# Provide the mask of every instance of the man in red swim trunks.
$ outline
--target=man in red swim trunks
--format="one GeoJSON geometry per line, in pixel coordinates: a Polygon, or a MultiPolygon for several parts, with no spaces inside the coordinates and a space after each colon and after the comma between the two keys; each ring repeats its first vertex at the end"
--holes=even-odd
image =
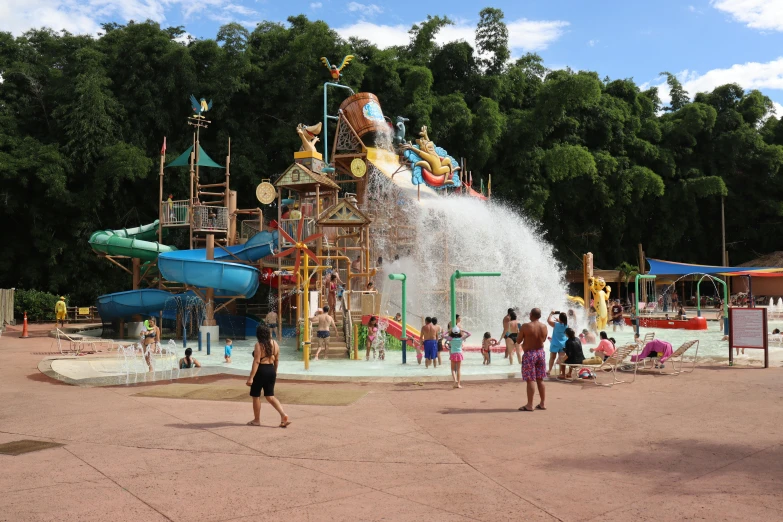
{"type": "Polygon", "coordinates": [[[536,386],[540,396],[540,402],[534,409],[545,410],[545,389],[543,381],[547,377],[546,364],[546,355],[544,351],[544,343],[547,337],[547,326],[540,321],[541,313],[540,308],[533,308],[529,314],[530,322],[521,325],[516,344],[521,346],[523,352],[522,361],[522,378],[526,382],[527,392],[527,404],[518,410],[530,412],[534,411],[533,402],[536,386]]]}

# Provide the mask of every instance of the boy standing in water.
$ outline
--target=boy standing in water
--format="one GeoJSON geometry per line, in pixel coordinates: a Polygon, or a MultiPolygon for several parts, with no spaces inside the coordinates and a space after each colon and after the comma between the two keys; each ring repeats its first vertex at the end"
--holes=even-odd
{"type": "Polygon", "coordinates": [[[232,340],[230,339],[226,339],[226,343],[224,349],[224,355],[225,363],[227,364],[231,363],[232,347],[232,340]]]}
{"type": "Polygon", "coordinates": [[[429,367],[431,362],[435,368],[438,355],[438,344],[436,327],[432,323],[432,318],[426,316],[425,320],[425,324],[422,328],[421,335],[425,360],[425,367],[429,367]]]}

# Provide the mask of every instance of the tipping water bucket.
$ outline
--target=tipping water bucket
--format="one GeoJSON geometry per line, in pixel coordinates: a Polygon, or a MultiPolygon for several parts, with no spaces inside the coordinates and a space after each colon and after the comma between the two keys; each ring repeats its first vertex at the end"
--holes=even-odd
{"type": "Polygon", "coordinates": [[[354,95],[344,100],[340,107],[346,119],[357,134],[364,141],[366,145],[373,145],[374,138],[375,134],[380,132],[389,133],[390,129],[389,124],[385,119],[378,99],[374,94],[363,92],[354,95]]]}

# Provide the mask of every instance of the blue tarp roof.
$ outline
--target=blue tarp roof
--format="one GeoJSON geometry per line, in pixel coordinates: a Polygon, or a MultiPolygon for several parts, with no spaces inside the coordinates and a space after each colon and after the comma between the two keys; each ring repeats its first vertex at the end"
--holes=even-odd
{"type": "Polygon", "coordinates": [[[649,275],[676,275],[701,274],[734,276],[743,275],[766,276],[768,277],[783,276],[783,268],[773,267],[727,267],[707,265],[701,265],[685,263],[666,261],[648,258],[647,261],[650,266],[649,275]]]}

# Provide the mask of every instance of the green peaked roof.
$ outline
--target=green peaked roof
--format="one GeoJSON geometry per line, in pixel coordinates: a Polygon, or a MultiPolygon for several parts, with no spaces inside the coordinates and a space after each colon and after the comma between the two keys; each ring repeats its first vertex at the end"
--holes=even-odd
{"type": "MultiPolygon", "coordinates": [[[[203,167],[224,168],[218,164],[210,158],[199,144],[198,154],[199,160],[194,164],[203,167]]],[[[190,166],[190,155],[194,146],[191,146],[182,154],[166,166],[166,168],[180,166],[190,166]]]]}

